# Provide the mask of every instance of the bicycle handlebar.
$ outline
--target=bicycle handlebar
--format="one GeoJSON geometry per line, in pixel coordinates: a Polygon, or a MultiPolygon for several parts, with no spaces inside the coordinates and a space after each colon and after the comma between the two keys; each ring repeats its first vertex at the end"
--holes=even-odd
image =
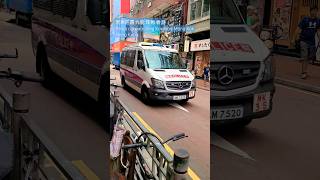
{"type": "Polygon", "coordinates": [[[43,82],[43,78],[38,76],[39,77],[27,75],[26,74],[22,74],[19,76],[16,77],[21,79],[20,80],[24,81],[35,82],[43,82]]]}
{"type": "Polygon", "coordinates": [[[12,79],[17,81],[21,81],[38,82],[42,82],[43,80],[44,79],[38,76],[33,75],[20,72],[16,71],[12,72],[9,68],[8,71],[0,71],[0,79],[12,79]]]}
{"type": "Polygon", "coordinates": [[[170,141],[175,141],[188,137],[188,136],[184,134],[186,133],[181,133],[176,135],[175,135],[163,142],[163,144],[164,144],[170,141]]]}
{"type": "Polygon", "coordinates": [[[146,146],[146,144],[142,143],[136,143],[134,144],[130,144],[122,146],[122,149],[128,149],[135,148],[139,148],[143,146],[146,146]]]}
{"type": "Polygon", "coordinates": [[[110,83],[110,85],[117,88],[118,87],[122,87],[122,86],[114,83],[110,83]]]}
{"type": "Polygon", "coordinates": [[[151,133],[147,132],[146,133],[142,133],[138,138],[138,140],[137,138],[138,143],[130,144],[122,146],[122,149],[139,148],[147,145],[143,142],[139,142],[141,136],[145,134],[148,134],[153,136],[157,138],[162,145],[167,143],[171,141],[175,141],[188,137],[188,136],[184,134],[186,133],[182,133],[175,135],[164,141],[160,141],[160,139],[158,137],[151,133]]]}

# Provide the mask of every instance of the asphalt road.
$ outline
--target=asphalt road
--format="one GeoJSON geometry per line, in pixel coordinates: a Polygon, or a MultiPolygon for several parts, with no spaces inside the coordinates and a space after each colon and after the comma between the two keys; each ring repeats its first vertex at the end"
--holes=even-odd
{"type": "MultiPolygon", "coordinates": [[[[62,81],[57,81],[53,88],[47,89],[36,83],[24,83],[19,89],[27,91],[31,93],[31,105],[28,117],[36,122],[49,138],[54,142],[69,161],[80,162],[86,167],[84,173],[93,173],[92,178],[96,176],[101,179],[107,179],[107,140],[108,139],[105,129],[105,123],[101,122],[97,116],[97,112],[96,103],[86,95],[62,81]]],[[[2,70],[9,67],[15,70],[20,70],[28,72],[35,72],[35,58],[32,51],[31,44],[31,34],[30,29],[19,27],[13,24],[7,22],[8,16],[1,12],[0,15],[0,51],[12,51],[13,48],[18,48],[20,57],[16,60],[4,60],[0,62],[0,67],[2,70]]],[[[13,84],[13,82],[6,80],[0,80],[0,84],[10,93],[14,92],[17,88],[13,84]]]]}
{"type": "Polygon", "coordinates": [[[312,94],[302,91],[278,85],[274,101],[274,109],[270,116],[265,118],[256,120],[246,128],[239,130],[232,130],[215,133],[211,132],[211,177],[215,180],[246,180],[250,179],[269,180],[299,180],[303,179],[310,180],[320,180],[319,168],[320,158],[320,140],[319,142],[320,132],[319,130],[320,124],[319,112],[320,108],[320,95],[316,94],[312,94]]]}
{"type": "MultiPolygon", "coordinates": [[[[171,136],[183,132],[185,133],[190,137],[168,144],[174,151],[179,148],[183,148],[187,149],[190,155],[190,168],[202,179],[209,179],[210,175],[210,165],[209,161],[210,157],[210,126],[209,121],[210,91],[199,89],[196,92],[196,97],[185,104],[171,103],[155,103],[152,105],[145,105],[142,101],[139,94],[132,90],[127,90],[120,88],[120,99],[129,107],[132,112],[136,112],[152,129],[158,133],[163,140],[171,136]]],[[[111,75],[116,78],[115,83],[120,84],[119,72],[111,68],[111,75]]]]}

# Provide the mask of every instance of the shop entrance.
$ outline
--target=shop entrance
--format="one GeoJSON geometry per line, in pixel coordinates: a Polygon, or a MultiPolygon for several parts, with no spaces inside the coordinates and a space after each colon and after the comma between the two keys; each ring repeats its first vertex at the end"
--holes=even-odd
{"type": "Polygon", "coordinates": [[[195,52],[195,76],[198,78],[202,78],[200,79],[204,78],[204,68],[208,66],[209,66],[210,62],[210,51],[197,51],[199,52],[195,52]]]}

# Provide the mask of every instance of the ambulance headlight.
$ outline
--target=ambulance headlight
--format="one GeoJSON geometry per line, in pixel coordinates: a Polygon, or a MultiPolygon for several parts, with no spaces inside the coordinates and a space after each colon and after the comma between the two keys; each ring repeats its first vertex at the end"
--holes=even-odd
{"type": "Polygon", "coordinates": [[[151,78],[152,84],[154,88],[161,89],[165,89],[164,82],[160,80],[153,78],[151,78]]]}
{"type": "Polygon", "coordinates": [[[191,83],[191,87],[194,88],[196,87],[196,80],[194,78],[191,83]]]}
{"type": "Polygon", "coordinates": [[[271,56],[267,56],[269,57],[265,59],[263,65],[264,65],[264,69],[262,75],[262,80],[260,81],[265,82],[266,82],[274,79],[275,75],[275,63],[273,59],[273,56],[269,55],[271,56]]]}

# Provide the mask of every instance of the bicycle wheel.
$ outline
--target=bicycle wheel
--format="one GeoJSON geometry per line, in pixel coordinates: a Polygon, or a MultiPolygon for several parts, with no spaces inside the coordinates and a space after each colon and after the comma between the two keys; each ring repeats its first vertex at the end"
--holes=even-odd
{"type": "MultiPolygon", "coordinates": [[[[126,179],[129,180],[133,180],[134,178],[135,163],[136,157],[136,149],[121,149],[120,158],[121,163],[120,172],[121,174],[125,175],[126,179]]],[[[122,145],[126,145],[133,144],[133,141],[131,140],[130,133],[131,132],[127,131],[124,136],[122,145]]]]}

